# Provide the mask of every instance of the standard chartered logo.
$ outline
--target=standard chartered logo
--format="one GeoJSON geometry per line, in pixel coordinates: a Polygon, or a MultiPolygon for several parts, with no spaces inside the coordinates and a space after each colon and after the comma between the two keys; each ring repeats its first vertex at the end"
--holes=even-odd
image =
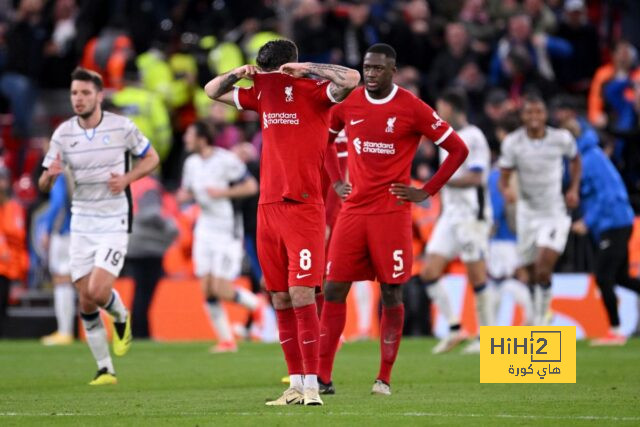
{"type": "Polygon", "coordinates": [[[263,129],[267,129],[270,125],[299,125],[300,121],[296,113],[269,113],[263,112],[263,129]]]}
{"type": "Polygon", "coordinates": [[[374,142],[368,141],[361,141],[358,137],[353,140],[354,147],[357,154],[366,153],[376,154],[391,155],[395,154],[395,147],[393,143],[374,142]]]}

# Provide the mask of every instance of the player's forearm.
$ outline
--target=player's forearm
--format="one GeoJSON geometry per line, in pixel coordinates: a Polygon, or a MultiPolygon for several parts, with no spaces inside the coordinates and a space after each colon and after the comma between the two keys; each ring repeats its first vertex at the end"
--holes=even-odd
{"type": "Polygon", "coordinates": [[[325,169],[329,177],[331,184],[335,183],[339,181],[344,181],[343,175],[342,175],[338,158],[337,150],[334,143],[332,143],[331,133],[330,136],[330,142],[327,147],[325,155],[325,169]]]}
{"type": "Polygon", "coordinates": [[[511,172],[509,169],[502,168],[500,172],[500,176],[498,182],[498,188],[503,197],[507,198],[506,197],[509,190],[509,187],[511,172]]]}
{"type": "Polygon", "coordinates": [[[449,180],[446,184],[449,187],[461,188],[476,187],[482,185],[482,172],[466,171],[461,177],[449,180]]]}
{"type": "Polygon", "coordinates": [[[255,178],[250,176],[243,181],[231,187],[227,190],[226,197],[231,198],[240,198],[249,197],[258,194],[258,186],[257,182],[255,178]]]}
{"type": "Polygon", "coordinates": [[[356,88],[361,78],[360,74],[357,70],[342,66],[333,64],[326,64],[308,63],[307,66],[308,73],[315,75],[328,80],[332,82],[333,86],[330,88],[331,94],[335,100],[340,101],[346,98],[351,91],[356,88]]]}
{"type": "Polygon", "coordinates": [[[235,69],[228,72],[218,76],[213,79],[206,84],[204,90],[208,97],[215,100],[227,93],[231,91],[236,83],[242,78],[237,75],[238,69],[235,69]]]}
{"type": "Polygon", "coordinates": [[[433,176],[422,189],[428,193],[428,194],[432,196],[438,192],[447,182],[465,160],[468,155],[468,149],[456,132],[452,132],[448,138],[440,144],[440,147],[448,152],[448,156],[433,176]]]}
{"type": "Polygon", "coordinates": [[[159,163],[159,157],[156,151],[153,147],[149,147],[148,151],[143,158],[139,160],[135,166],[126,174],[127,180],[129,184],[147,175],[153,171],[157,167],[159,163]]]}
{"type": "Polygon", "coordinates": [[[576,155],[570,162],[570,181],[569,188],[575,191],[579,191],[580,187],[580,183],[582,174],[582,167],[580,155],[576,155]]]}
{"type": "Polygon", "coordinates": [[[40,177],[39,176],[38,185],[39,189],[43,192],[48,193],[51,191],[52,185],[53,187],[55,177],[51,175],[50,174],[48,170],[44,170],[40,177]]]}

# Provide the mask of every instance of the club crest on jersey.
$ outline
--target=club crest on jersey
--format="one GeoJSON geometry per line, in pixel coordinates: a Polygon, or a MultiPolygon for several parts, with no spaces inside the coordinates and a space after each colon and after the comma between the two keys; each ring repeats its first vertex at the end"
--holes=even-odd
{"type": "Polygon", "coordinates": [[[436,112],[434,110],[433,115],[433,116],[436,121],[431,126],[433,130],[435,130],[441,126],[444,122],[436,112]]]}
{"type": "Polygon", "coordinates": [[[103,144],[108,145],[110,142],[110,137],[109,135],[105,135],[102,140],[103,144]]]}
{"type": "Polygon", "coordinates": [[[355,138],[353,141],[354,147],[356,151],[356,153],[360,155],[361,154],[362,146],[361,140],[359,138],[355,138]]]}
{"type": "Polygon", "coordinates": [[[394,116],[387,119],[386,127],[385,132],[388,133],[393,133],[394,131],[394,127],[396,120],[397,117],[394,116]]]}
{"type": "Polygon", "coordinates": [[[291,86],[286,86],[284,92],[285,90],[285,101],[288,102],[292,102],[294,101],[293,96],[293,87],[291,86]]]}

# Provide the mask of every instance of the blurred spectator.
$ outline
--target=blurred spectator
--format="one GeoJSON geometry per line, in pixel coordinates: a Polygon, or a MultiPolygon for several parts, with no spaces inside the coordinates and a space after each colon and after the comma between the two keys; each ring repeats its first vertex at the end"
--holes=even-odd
{"type": "Polygon", "coordinates": [[[540,94],[543,98],[547,99],[556,93],[557,87],[552,79],[544,77],[535,66],[529,51],[526,50],[524,46],[514,46],[510,51],[504,61],[504,76],[500,85],[506,89],[512,102],[519,108],[521,104],[521,98],[528,92],[535,92],[540,94]]]}
{"type": "Polygon", "coordinates": [[[628,247],[634,218],[625,187],[619,174],[598,145],[598,135],[586,120],[578,117],[575,110],[571,105],[564,103],[557,106],[554,113],[555,118],[562,127],[570,131],[575,136],[583,164],[580,194],[580,206],[583,216],[573,224],[572,231],[583,235],[589,233],[597,247],[595,273],[597,283],[600,288],[604,304],[608,314],[611,328],[606,335],[593,343],[602,345],[611,345],[622,344],[627,340],[619,331],[620,321],[618,316],[617,301],[613,285],[619,284],[640,294],[640,280],[629,277],[629,268],[628,247]]]}
{"type": "Polygon", "coordinates": [[[178,213],[175,203],[171,204],[163,192],[162,187],[158,180],[149,175],[131,184],[131,189],[134,206],[134,220],[126,260],[126,270],[131,276],[135,283],[135,289],[132,313],[132,332],[135,337],[142,338],[149,338],[148,312],[156,286],[163,275],[163,256],[178,234],[177,224],[170,218],[178,213]]]}
{"type": "Polygon", "coordinates": [[[293,34],[299,49],[299,61],[304,62],[329,63],[334,61],[334,57],[337,53],[334,50],[338,42],[335,38],[335,33],[326,31],[326,10],[324,5],[318,0],[301,0],[298,4],[294,11],[293,34]]]}
{"type": "Polygon", "coordinates": [[[30,129],[33,112],[37,98],[36,93],[38,79],[42,71],[42,67],[44,48],[48,35],[42,15],[43,0],[21,0],[13,23],[9,26],[6,36],[6,61],[4,73],[0,77],[0,92],[9,100],[14,117],[13,133],[17,138],[25,138],[30,136],[30,129]]]}
{"type": "Polygon", "coordinates": [[[501,89],[492,89],[487,95],[484,101],[483,113],[476,122],[478,126],[486,137],[492,151],[499,152],[499,141],[496,134],[496,127],[505,117],[514,112],[514,107],[505,90],[501,89]]]}
{"type": "Polygon", "coordinates": [[[376,25],[372,22],[371,15],[371,5],[365,1],[357,0],[350,0],[346,6],[346,16],[333,16],[333,20],[328,24],[332,27],[330,31],[338,35],[338,45],[342,51],[343,55],[340,62],[349,67],[360,70],[362,67],[362,59],[367,48],[372,45],[380,41],[380,35],[379,30],[376,25]]]}
{"type": "Polygon", "coordinates": [[[613,5],[618,7],[621,24],[622,37],[625,39],[630,41],[636,48],[640,49],[640,2],[636,0],[612,0],[611,2],[613,5]]]}
{"type": "Polygon", "coordinates": [[[637,68],[637,51],[627,40],[621,40],[616,43],[611,62],[598,68],[592,80],[589,92],[588,101],[588,118],[591,123],[598,128],[605,128],[609,122],[609,118],[606,109],[606,105],[603,95],[603,88],[605,84],[614,78],[622,79],[627,78],[634,78],[640,74],[640,69],[637,68]]]}
{"type": "Polygon", "coordinates": [[[77,11],[75,0],[56,0],[52,3],[48,4],[52,6],[51,16],[49,25],[51,28],[51,37],[45,46],[43,68],[46,72],[42,73],[42,77],[41,82],[43,87],[60,88],[66,88],[70,85],[69,77],[77,63],[74,47],[74,43],[76,34],[76,27],[75,22],[77,11]]]}
{"type": "Polygon", "coordinates": [[[592,76],[600,63],[599,52],[599,41],[597,32],[594,26],[588,22],[584,0],[567,0],[564,5],[564,11],[557,35],[571,43],[573,50],[571,61],[565,61],[555,66],[558,70],[558,79],[560,83],[572,92],[587,92],[592,76]]]}
{"type": "Polygon", "coordinates": [[[130,59],[126,65],[123,77],[123,88],[113,94],[111,99],[114,105],[119,109],[120,113],[130,118],[140,130],[151,142],[163,162],[167,157],[171,148],[172,140],[171,123],[167,109],[161,97],[157,94],[141,87],[138,69],[134,59],[130,59]]]}
{"type": "Polygon", "coordinates": [[[464,23],[467,28],[473,44],[475,44],[474,50],[483,52],[488,51],[497,31],[496,24],[491,19],[490,13],[487,10],[487,5],[485,0],[466,0],[459,14],[459,20],[464,23]]]}
{"type": "Polygon", "coordinates": [[[552,10],[547,5],[544,0],[523,0],[523,9],[525,13],[531,17],[533,29],[534,33],[554,33],[557,25],[556,17],[552,10]]]}
{"type": "Polygon", "coordinates": [[[114,26],[104,28],[97,37],[94,37],[88,41],[84,48],[81,61],[80,66],[99,73],[103,77],[105,89],[121,89],[123,85],[123,78],[125,66],[128,59],[133,56],[133,45],[130,39],[124,30],[118,27],[114,26]]]}
{"type": "Polygon", "coordinates": [[[436,57],[432,65],[428,75],[429,83],[429,98],[434,99],[444,89],[456,83],[468,90],[475,90],[484,83],[484,77],[476,64],[477,58],[475,54],[471,51],[469,43],[469,35],[464,25],[458,22],[453,22],[446,25],[445,35],[446,47],[436,57]]]}
{"type": "Polygon", "coordinates": [[[3,329],[8,303],[11,282],[15,280],[24,280],[28,264],[26,246],[25,214],[21,205],[11,197],[10,191],[11,187],[9,171],[4,166],[0,166],[0,337],[3,333],[3,329]]]}
{"type": "Polygon", "coordinates": [[[432,62],[437,53],[434,38],[434,32],[429,5],[426,0],[412,0],[403,3],[395,20],[391,22],[383,38],[397,50],[397,63],[402,66],[412,66],[424,74],[430,69],[432,62]]]}
{"type": "Polygon", "coordinates": [[[519,14],[509,18],[507,34],[499,40],[490,66],[490,81],[492,85],[497,85],[503,82],[508,73],[507,64],[509,55],[514,48],[519,47],[528,53],[531,71],[547,80],[553,79],[555,75],[551,62],[551,58],[567,58],[571,56],[573,51],[571,44],[563,39],[550,36],[544,33],[533,33],[531,17],[525,14],[519,14]]]}

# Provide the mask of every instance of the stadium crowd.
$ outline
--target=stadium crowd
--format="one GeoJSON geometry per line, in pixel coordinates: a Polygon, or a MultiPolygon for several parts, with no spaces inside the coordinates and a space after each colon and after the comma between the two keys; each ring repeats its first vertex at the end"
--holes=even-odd
{"type": "MultiPolygon", "coordinates": [[[[256,59],[258,49],[267,41],[285,37],[297,42],[301,61],[341,64],[361,71],[363,54],[372,43],[388,43],[396,49],[398,70],[394,81],[432,105],[446,88],[462,88],[469,98],[468,119],[485,133],[495,161],[505,134],[519,127],[519,111],[526,93],[534,89],[548,103],[554,125],[567,128],[573,125],[565,114],[573,114],[590,139],[582,149],[598,144],[620,173],[636,216],[640,211],[640,64],[637,51],[640,46],[640,2],[632,0],[465,0],[445,1],[409,0],[153,0],[0,0],[0,135],[3,163],[0,173],[0,221],[3,255],[0,259],[0,317],[6,308],[11,280],[35,289],[48,281],[47,250],[53,228],[60,226],[54,216],[46,214],[50,196],[39,193],[35,184],[52,129],[71,115],[67,99],[71,71],[79,65],[102,73],[107,93],[104,109],[129,116],[151,142],[162,160],[159,175],[133,189],[136,209],[148,213],[133,231],[143,237],[131,239],[138,244],[154,236],[160,243],[130,249],[127,272],[141,280],[138,314],[147,309],[158,277],[148,278],[144,272],[158,271],[165,249],[186,261],[168,273],[191,274],[189,260],[195,209],[174,196],[181,184],[182,168],[187,154],[183,140],[186,130],[198,119],[210,124],[214,145],[234,151],[257,178],[261,148],[260,125],[256,113],[239,111],[209,100],[202,87],[214,77],[256,59]],[[158,195],[148,203],[147,191],[158,195]]],[[[243,213],[248,274],[257,292],[261,274],[255,251],[257,197],[250,197],[237,206],[243,213]]],[[[575,227],[566,254],[557,268],[563,271],[591,271],[595,266],[579,227],[575,227]]],[[[411,172],[416,180],[425,182],[438,165],[437,150],[426,144],[420,147],[411,172]]],[[[433,211],[425,208],[416,221],[428,231],[434,224],[433,211]]],[[[147,325],[141,325],[134,336],[148,336],[147,325]]],[[[596,202],[581,207],[593,211],[604,208],[596,202]]],[[[590,218],[591,211],[575,212],[575,218],[590,218]]],[[[424,244],[429,237],[427,232],[416,238],[424,244]]]]}

